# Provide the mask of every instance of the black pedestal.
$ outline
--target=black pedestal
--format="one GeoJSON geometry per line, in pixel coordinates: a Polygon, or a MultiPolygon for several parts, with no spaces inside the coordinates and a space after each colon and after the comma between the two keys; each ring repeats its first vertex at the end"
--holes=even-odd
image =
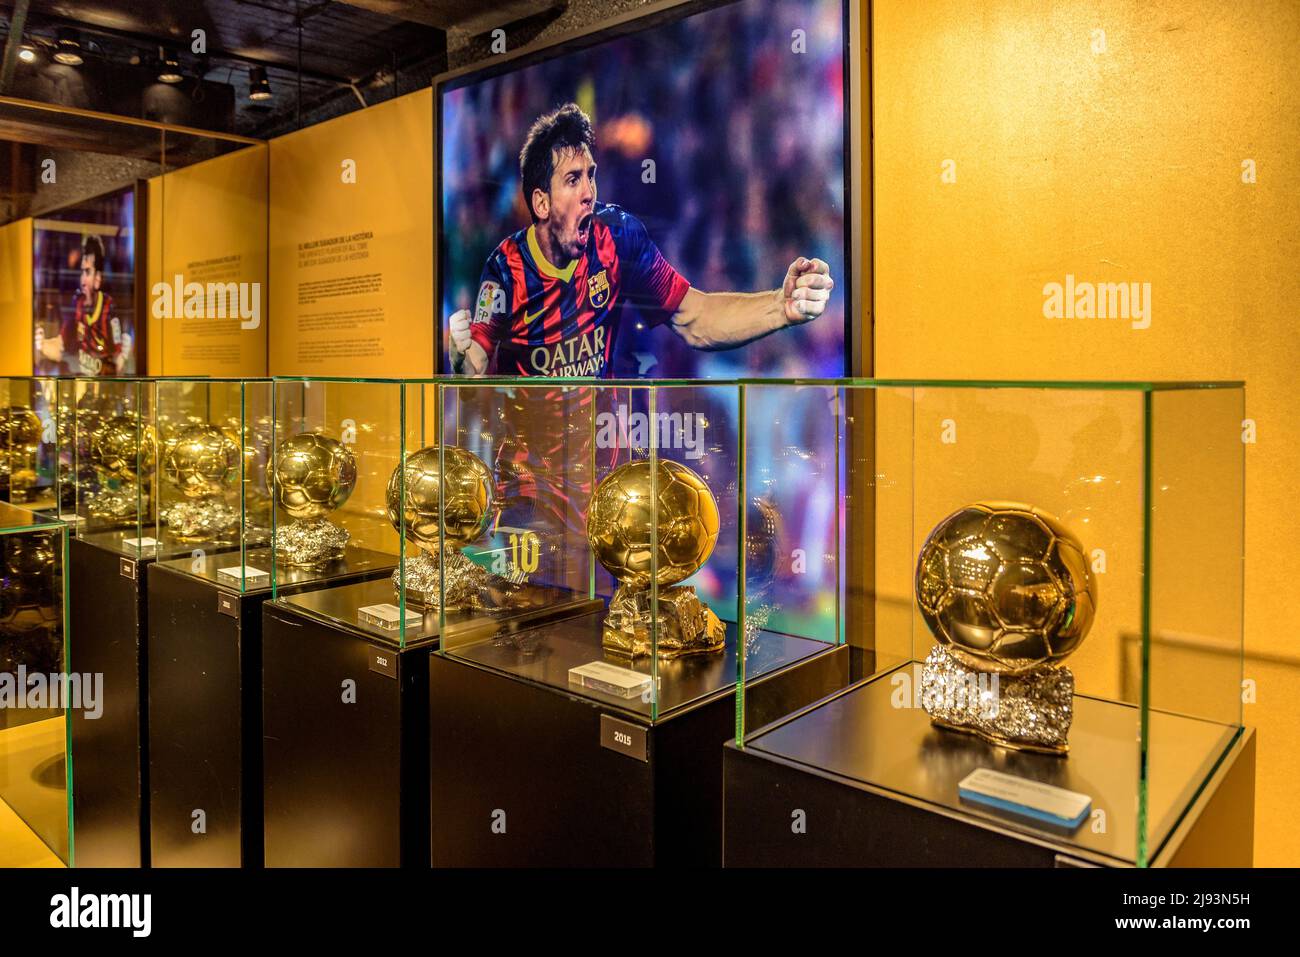
{"type": "MultiPolygon", "coordinates": [[[[935,728],[920,707],[902,707],[890,672],[869,679],[747,737],[743,749],[730,742],[725,750],[725,866],[1125,867],[1137,864],[1138,714],[1131,705],[1077,696],[1068,757],[1001,749],[969,735],[935,728]],[[957,784],[979,767],[1089,795],[1104,817],[1091,817],[1069,831],[962,801],[957,784]]],[[[1149,725],[1148,862],[1153,866],[1250,866],[1253,855],[1254,732],[1171,714],[1151,712],[1149,725]]]]}
{"type": "Polygon", "coordinates": [[[146,572],[153,558],[132,558],[122,549],[120,536],[102,536],[103,542],[76,538],[69,543],[70,571],[68,580],[70,629],[69,671],[102,674],[102,715],[91,720],[82,709],[70,711],[76,864],[81,867],[139,867],[148,865],[147,711],[144,704],[147,669],[147,611],[145,599],[146,572]]]}
{"type": "MultiPolygon", "coordinates": [[[[269,586],[240,593],[234,584],[222,584],[217,577],[219,568],[241,565],[237,551],[224,554],[154,563],[149,574],[149,760],[151,864],[156,867],[253,867],[262,866],[262,605],[272,594],[269,586]]],[[[390,556],[362,549],[349,549],[348,557],[328,572],[332,581],[345,582],[388,574],[390,556]]],[[[270,571],[273,563],[268,549],[249,550],[244,560],[249,566],[270,571]]],[[[304,586],[282,575],[281,593],[290,593],[304,586]]]]}
{"type": "MultiPolygon", "coordinates": [[[[399,651],[391,641],[304,607],[277,601],[263,605],[264,834],[266,866],[427,866],[428,828],[428,656],[432,640],[399,651]]],[[[347,610],[392,600],[392,586],[386,579],[302,595],[347,610]]]]}
{"type": "MultiPolygon", "coordinates": [[[[560,687],[570,667],[603,658],[600,643],[601,612],[539,629],[535,642],[490,641],[429,658],[433,866],[718,866],[721,860],[722,743],[736,733],[735,636],[724,654],[681,659],[661,667],[661,703],[672,710],[652,721],[645,708],[597,693],[577,694],[560,687]]],[[[774,656],[772,669],[746,685],[745,707],[752,721],[770,720],[826,695],[847,682],[847,650],[801,639],[763,636],[774,656]]]]}

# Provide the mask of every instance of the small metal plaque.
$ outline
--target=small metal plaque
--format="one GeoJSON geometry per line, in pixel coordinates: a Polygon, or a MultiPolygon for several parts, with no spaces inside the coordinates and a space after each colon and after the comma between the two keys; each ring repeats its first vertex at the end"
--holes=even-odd
{"type": "Polygon", "coordinates": [[[395,679],[397,678],[397,656],[396,652],[372,649],[370,653],[369,670],[395,679]]]}
{"type": "Polygon", "coordinates": [[[235,596],[218,592],[217,597],[217,609],[219,613],[232,617],[238,617],[237,601],[235,596]]]}
{"type": "Polygon", "coordinates": [[[136,580],[137,568],[137,564],[135,560],[129,558],[121,557],[119,567],[120,575],[131,580],[136,580]]]}
{"type": "Polygon", "coordinates": [[[618,719],[602,713],[600,729],[600,746],[644,762],[648,762],[647,743],[647,729],[643,726],[618,719]]]}

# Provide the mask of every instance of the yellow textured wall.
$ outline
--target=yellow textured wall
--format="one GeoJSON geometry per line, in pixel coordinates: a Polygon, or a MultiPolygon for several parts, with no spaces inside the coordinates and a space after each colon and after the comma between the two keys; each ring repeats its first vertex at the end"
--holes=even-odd
{"type": "MultiPolygon", "coordinates": [[[[147,288],[152,291],[157,282],[172,284],[179,273],[186,282],[213,283],[239,282],[257,285],[261,325],[243,330],[238,317],[189,319],[178,316],[162,319],[152,316],[153,294],[148,300],[152,308],[142,320],[148,324],[148,372],[152,375],[203,375],[217,377],[254,377],[267,375],[267,347],[270,305],[267,278],[267,223],[268,147],[258,144],[148,180],[147,288]]],[[[215,314],[215,302],[206,305],[215,314]]]]}
{"type": "Polygon", "coordinates": [[[270,372],[275,375],[426,376],[433,373],[435,329],[433,315],[433,106],[431,89],[426,89],[277,138],[270,142],[269,274],[272,323],[268,351],[270,372]],[[336,283],[364,280],[365,291],[339,295],[336,283]],[[354,164],[355,182],[345,181],[345,162],[354,164]]]}
{"type": "Polygon", "coordinates": [[[32,314],[33,304],[32,221],[28,218],[0,226],[0,345],[0,375],[30,375],[32,371],[32,314]]]}
{"type": "Polygon", "coordinates": [[[1290,618],[1292,553],[1298,532],[1292,487],[1300,461],[1294,430],[1300,403],[1293,381],[1300,354],[1295,315],[1300,296],[1300,127],[1294,112],[1300,97],[1300,3],[1282,0],[1236,5],[1209,0],[1162,0],[1138,5],[1120,0],[992,0],[978,5],[960,0],[876,0],[873,6],[875,369],[877,376],[1246,379],[1246,415],[1257,422],[1257,443],[1246,445],[1246,677],[1256,682],[1257,702],[1245,704],[1245,721],[1259,728],[1256,864],[1300,865],[1300,834],[1291,824],[1300,748],[1294,736],[1300,668],[1290,618]],[[1151,283],[1151,320],[1045,318],[1044,285],[1077,281],[1151,283]]]}

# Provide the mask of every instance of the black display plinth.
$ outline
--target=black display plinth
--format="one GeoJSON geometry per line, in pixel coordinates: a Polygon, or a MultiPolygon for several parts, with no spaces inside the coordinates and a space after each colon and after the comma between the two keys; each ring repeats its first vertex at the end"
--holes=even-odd
{"type": "MultiPolygon", "coordinates": [[[[660,716],[651,721],[647,703],[564,689],[568,668],[603,658],[600,642],[601,611],[536,629],[532,634],[482,642],[430,657],[431,857],[434,866],[718,866],[721,860],[722,743],[736,733],[735,634],[723,654],[680,659],[661,666],[660,716]]],[[[770,720],[822,697],[847,682],[847,649],[796,638],[765,635],[770,667],[746,685],[745,706],[752,721],[770,720]]]]}
{"type": "MultiPolygon", "coordinates": [[[[363,867],[421,866],[427,863],[428,829],[428,654],[436,639],[426,637],[401,650],[389,639],[316,612],[313,608],[279,601],[263,604],[264,853],[266,866],[363,867]]],[[[392,586],[386,579],[301,595],[319,608],[351,609],[392,600],[392,586]]]]}
{"type": "MultiPolygon", "coordinates": [[[[1077,695],[1068,757],[1002,749],[967,735],[935,728],[920,707],[902,706],[890,672],[869,678],[747,737],[743,749],[730,742],[725,750],[725,815],[724,860],[726,866],[1126,867],[1137,863],[1138,714],[1133,706],[1077,695]],[[965,803],[958,795],[957,783],[979,767],[1089,795],[1105,818],[1090,817],[1074,830],[1039,824],[1020,816],[965,803]]],[[[1152,712],[1149,720],[1148,853],[1151,866],[1250,866],[1252,861],[1255,747],[1253,733],[1183,716],[1152,712]]]]}
{"type": "MultiPolygon", "coordinates": [[[[219,578],[219,569],[244,565],[270,573],[273,557],[265,548],[247,551],[242,563],[238,552],[156,562],[148,578],[149,622],[149,764],[151,864],[156,867],[256,867],[262,865],[262,604],[272,596],[269,584],[239,592],[237,583],[219,578]]],[[[340,583],[388,575],[392,557],[363,549],[349,549],[347,557],[326,571],[299,575],[281,570],[280,592],[289,594],[324,575],[340,583]]]]}
{"type": "Polygon", "coordinates": [[[102,712],[98,718],[88,718],[84,710],[71,710],[71,749],[74,771],[73,791],[76,864],[80,867],[141,867],[149,864],[147,754],[147,610],[145,584],[153,553],[140,558],[121,544],[128,534],[106,534],[72,539],[69,544],[69,606],[70,632],[68,668],[82,674],[102,674],[102,712]]]}

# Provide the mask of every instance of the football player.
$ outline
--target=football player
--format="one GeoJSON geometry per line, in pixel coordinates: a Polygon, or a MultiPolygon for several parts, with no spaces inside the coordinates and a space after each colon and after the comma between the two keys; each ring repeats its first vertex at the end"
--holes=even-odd
{"type": "Polygon", "coordinates": [[[449,354],[453,371],[474,376],[487,374],[564,377],[610,377],[623,304],[635,305],[651,326],[665,323],[692,348],[713,350],[734,348],[787,327],[808,322],[823,314],[834,286],[827,262],[802,256],[791,263],[779,288],[758,293],[704,292],[692,287],[664,258],[641,222],[625,209],[597,202],[595,138],[589,118],[572,102],[535,120],[519,156],[522,191],[533,222],[502,241],[490,256],[482,273],[475,309],[458,311],[449,318],[449,354]]]}
{"type": "Polygon", "coordinates": [[[72,315],[63,321],[59,336],[47,339],[42,337],[38,328],[37,349],[45,358],[58,363],[69,357],[73,363],[73,371],[82,376],[111,376],[124,373],[128,367],[132,345],[131,334],[123,330],[120,318],[114,314],[113,300],[102,288],[105,257],[103,245],[96,236],[88,236],[84,241],[81,258],[80,285],[72,315]]]}

